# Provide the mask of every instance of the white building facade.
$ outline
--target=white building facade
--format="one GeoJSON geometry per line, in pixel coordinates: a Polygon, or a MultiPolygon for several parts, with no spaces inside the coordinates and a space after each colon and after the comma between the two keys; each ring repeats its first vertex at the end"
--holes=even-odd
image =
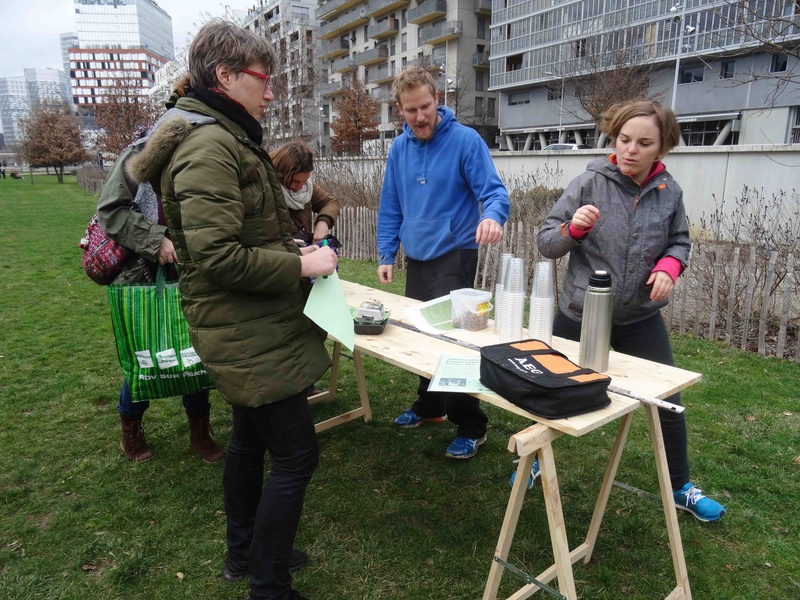
{"type": "Polygon", "coordinates": [[[554,0],[494,0],[490,68],[490,88],[499,94],[501,147],[512,150],[535,150],[557,141],[600,145],[594,121],[576,97],[580,81],[603,69],[613,69],[623,51],[626,62],[650,68],[648,95],[673,108],[682,127],[683,145],[783,144],[800,142],[800,69],[795,52],[782,52],[780,47],[800,42],[800,3],[775,0],[746,4],[725,0],[554,0]]]}
{"type": "Polygon", "coordinates": [[[70,105],[70,100],[68,79],[63,71],[47,68],[25,68],[23,77],[0,78],[0,124],[4,145],[8,147],[15,147],[20,141],[20,133],[19,119],[29,116],[31,109],[42,103],[70,105]]]}

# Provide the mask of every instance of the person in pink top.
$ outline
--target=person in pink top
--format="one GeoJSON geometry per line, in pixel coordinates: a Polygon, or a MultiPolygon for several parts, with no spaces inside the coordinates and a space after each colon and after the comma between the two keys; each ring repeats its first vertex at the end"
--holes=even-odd
{"type": "MultiPolygon", "coordinates": [[[[553,335],[579,341],[585,292],[591,275],[595,270],[605,270],[611,275],[614,298],[611,345],[614,350],[664,364],[675,365],[668,334],[659,309],[667,305],[677,279],[688,265],[691,246],[681,188],[666,169],[662,159],[680,140],[679,126],[673,112],[655,101],[635,101],[612,106],[602,117],[601,129],[611,140],[615,152],[590,163],[586,171],[572,181],[543,222],[536,242],[544,257],[556,259],[569,254],[569,267],[564,279],[553,327],[553,335]]],[[[726,513],[723,506],[705,495],[690,482],[685,414],[660,410],[660,419],[676,506],[689,512],[702,521],[717,521],[726,513]]],[[[680,394],[675,394],[665,400],[680,405],[680,394]]]]}

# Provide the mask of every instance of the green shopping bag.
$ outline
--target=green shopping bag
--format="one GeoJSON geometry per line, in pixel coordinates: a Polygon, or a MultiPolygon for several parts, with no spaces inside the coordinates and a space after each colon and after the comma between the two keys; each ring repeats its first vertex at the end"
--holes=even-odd
{"type": "Polygon", "coordinates": [[[181,308],[180,293],[177,283],[166,283],[163,268],[159,268],[156,283],[108,285],[107,292],[119,360],[135,402],[193,393],[214,387],[211,380],[190,342],[187,324],[181,308]]]}

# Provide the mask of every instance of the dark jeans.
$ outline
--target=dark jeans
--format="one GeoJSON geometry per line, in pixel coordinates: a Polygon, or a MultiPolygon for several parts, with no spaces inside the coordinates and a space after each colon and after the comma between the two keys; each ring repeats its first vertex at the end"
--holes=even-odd
{"type": "Polygon", "coordinates": [[[306,490],[319,461],[319,448],[306,392],[302,392],[284,400],[254,408],[232,406],[232,431],[226,455],[223,478],[224,499],[227,522],[227,545],[229,561],[238,568],[250,570],[250,600],[274,600],[288,598],[291,592],[291,577],[289,573],[289,560],[302,511],[306,490]],[[270,452],[271,470],[262,489],[266,452],[270,452]]]}
{"type": "MultiPolygon", "coordinates": [[[[473,287],[477,268],[478,250],[458,250],[429,261],[419,261],[408,258],[405,296],[417,300],[426,301],[449,294],[452,290],[473,287]]],[[[482,438],[486,433],[488,418],[480,408],[478,399],[470,395],[441,392],[427,392],[430,379],[420,376],[417,401],[412,404],[411,408],[419,417],[429,418],[447,415],[448,419],[457,426],[457,436],[469,438],[482,438]]]]}
{"type": "MultiPolygon", "coordinates": [[[[182,395],[183,405],[187,413],[195,417],[206,418],[210,415],[209,390],[203,390],[199,392],[182,395]]],[[[134,402],[127,381],[124,381],[119,396],[118,412],[123,415],[136,418],[142,416],[149,406],[149,401],[134,402]]]]}
{"type": "MultiPolygon", "coordinates": [[[[623,326],[613,326],[611,333],[611,346],[615,351],[671,366],[675,366],[667,329],[659,312],[653,316],[638,322],[623,326]]],[[[687,447],[688,443],[685,414],[663,410],[659,410],[659,417],[665,448],[671,482],[674,491],[680,489],[690,480],[687,447]]],[[[570,319],[559,310],[556,314],[553,327],[553,335],[576,341],[580,340],[581,322],[570,319]]],[[[674,394],[664,400],[673,404],[681,405],[680,394],[674,394]]]]}

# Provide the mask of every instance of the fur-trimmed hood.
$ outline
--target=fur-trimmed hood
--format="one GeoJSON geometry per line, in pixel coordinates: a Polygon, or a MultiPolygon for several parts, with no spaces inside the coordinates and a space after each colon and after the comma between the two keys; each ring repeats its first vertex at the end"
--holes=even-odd
{"type": "Polygon", "coordinates": [[[188,136],[195,127],[217,123],[213,117],[179,108],[172,108],[166,112],[152,128],[151,132],[134,143],[134,154],[127,163],[126,168],[129,176],[137,183],[154,182],[174,151],[188,136]]]}

